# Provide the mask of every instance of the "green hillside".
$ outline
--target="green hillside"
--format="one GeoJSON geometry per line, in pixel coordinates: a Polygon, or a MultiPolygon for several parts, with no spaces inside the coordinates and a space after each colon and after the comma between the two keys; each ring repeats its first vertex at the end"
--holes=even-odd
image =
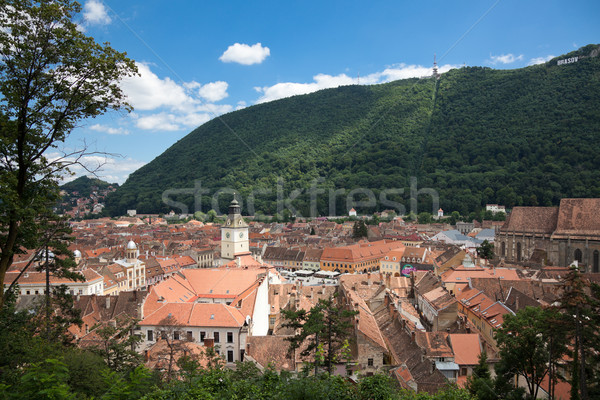
{"type": "MultiPolygon", "coordinates": [[[[347,86],[261,104],[224,115],[197,128],[154,160],[132,174],[124,185],[107,198],[107,208],[115,215],[133,207],[142,213],[178,210],[173,201],[186,203],[191,211],[195,210],[192,192],[196,180],[209,191],[195,199],[204,212],[210,209],[213,196],[220,188],[230,188],[241,195],[247,212],[249,194],[255,190],[254,210],[268,214],[277,212],[278,179],[282,184],[280,197],[292,199],[290,205],[303,215],[309,215],[311,200],[309,188],[322,189],[314,196],[319,214],[346,214],[345,193],[356,188],[369,189],[375,196],[374,206],[357,207],[359,212],[372,212],[388,208],[401,208],[394,201],[401,203],[409,210],[411,177],[416,177],[418,189],[429,188],[439,193],[440,205],[446,212],[455,210],[465,213],[479,209],[487,203],[494,202],[507,205],[556,205],[561,197],[600,197],[600,61],[595,44],[543,64],[514,70],[497,70],[479,67],[456,69],[442,75],[440,79],[410,79],[372,86],[347,86]],[[557,66],[557,60],[579,55],[578,62],[557,66]],[[335,198],[329,195],[329,189],[345,189],[335,198]],[[170,203],[166,205],[161,198],[166,189],[170,203]],[[185,188],[188,194],[173,194],[185,188]]],[[[431,211],[430,197],[422,193],[418,197],[419,211],[431,211]]],[[[219,196],[221,212],[232,195],[219,196]]]]}
{"type": "Polygon", "coordinates": [[[98,190],[102,190],[107,188],[110,186],[117,187],[119,184],[112,184],[101,180],[96,178],[90,178],[86,176],[82,176],[74,180],[66,183],[60,186],[60,189],[66,191],[70,196],[74,192],[78,192],[78,197],[88,197],[92,192],[94,187],[98,190]]]}

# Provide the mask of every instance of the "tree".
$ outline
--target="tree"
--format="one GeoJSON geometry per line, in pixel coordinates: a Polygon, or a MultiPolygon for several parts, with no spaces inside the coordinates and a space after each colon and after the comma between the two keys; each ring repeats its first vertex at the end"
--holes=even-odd
{"type": "Polygon", "coordinates": [[[91,346],[90,350],[101,356],[104,360],[106,364],[111,370],[116,372],[129,371],[137,367],[141,362],[141,355],[135,351],[135,347],[142,339],[132,333],[137,323],[136,320],[126,317],[122,318],[117,318],[114,323],[103,323],[94,328],[99,338],[99,342],[96,346],[91,346]]]}
{"type": "Polygon", "coordinates": [[[155,333],[157,338],[158,338],[166,344],[166,348],[158,355],[164,355],[168,361],[167,368],[165,374],[165,380],[170,382],[174,377],[174,372],[173,368],[177,363],[179,355],[183,355],[186,353],[186,349],[185,345],[188,341],[187,336],[182,334],[184,330],[184,326],[180,324],[174,316],[170,315],[161,320],[155,333]]]}
{"type": "Polygon", "coordinates": [[[479,400],[495,400],[497,397],[494,389],[494,385],[487,362],[487,355],[484,350],[479,354],[478,361],[478,365],[473,370],[472,375],[467,378],[466,389],[479,400]]]}
{"type": "Polygon", "coordinates": [[[338,361],[340,351],[353,329],[353,324],[351,318],[358,312],[343,309],[336,303],[337,297],[331,297],[326,300],[320,298],[317,304],[308,311],[303,309],[295,310],[282,310],[286,322],[281,326],[295,329],[295,335],[287,339],[290,343],[290,354],[302,347],[301,355],[306,356],[314,354],[314,363],[315,373],[318,371],[318,367],[324,364],[330,374],[333,370],[333,364],[338,361]]]}
{"type": "Polygon", "coordinates": [[[428,224],[432,222],[432,217],[431,213],[426,212],[422,212],[418,214],[417,221],[420,224],[428,224]]]}
{"type": "Polygon", "coordinates": [[[353,226],[353,238],[357,238],[355,239],[366,237],[368,236],[368,229],[363,220],[359,220],[361,221],[356,221],[353,226]]]}
{"type": "Polygon", "coordinates": [[[476,249],[478,257],[483,258],[481,259],[489,260],[494,258],[494,245],[487,240],[484,240],[480,246],[476,249]]]}
{"type": "Polygon", "coordinates": [[[571,399],[583,399],[596,398],[600,391],[600,371],[598,355],[600,348],[600,334],[597,329],[600,324],[600,287],[585,280],[577,267],[572,266],[565,280],[565,290],[560,300],[560,307],[563,317],[563,322],[566,326],[566,336],[574,347],[570,353],[572,359],[571,366],[571,399]]]}
{"type": "Polygon", "coordinates": [[[537,398],[540,385],[550,370],[550,366],[557,362],[564,353],[564,347],[559,345],[564,339],[563,335],[549,328],[552,324],[548,322],[561,318],[555,309],[544,309],[537,307],[527,307],[522,309],[515,315],[505,315],[503,324],[496,332],[496,340],[500,350],[500,362],[507,370],[523,378],[526,383],[528,393],[531,398],[537,398]],[[551,342],[553,349],[549,346],[551,342]]]}
{"type": "Polygon", "coordinates": [[[0,137],[0,199],[3,209],[0,215],[0,308],[4,302],[4,277],[16,254],[22,253],[27,249],[45,248],[38,224],[40,215],[48,214],[58,195],[58,178],[68,171],[68,167],[80,163],[82,155],[89,154],[86,148],[49,159],[48,151],[58,151],[58,145],[64,141],[79,121],[102,114],[110,109],[130,109],[118,84],[119,79],[136,73],[136,65],[123,54],[113,50],[108,44],[100,45],[79,31],[72,18],[80,11],[80,5],[72,0],[0,0],[0,70],[0,128],[2,133],[0,137]]]}

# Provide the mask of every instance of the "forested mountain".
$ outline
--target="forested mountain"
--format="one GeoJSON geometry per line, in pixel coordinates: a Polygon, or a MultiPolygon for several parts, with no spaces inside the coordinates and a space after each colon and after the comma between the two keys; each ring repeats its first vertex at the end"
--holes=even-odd
{"type": "MultiPolygon", "coordinates": [[[[202,211],[210,210],[212,197],[220,188],[231,188],[241,195],[247,213],[248,195],[255,190],[254,210],[269,214],[276,213],[276,196],[293,199],[290,204],[302,215],[309,215],[311,189],[325,189],[314,193],[319,214],[331,214],[330,203],[336,206],[338,214],[347,214],[345,194],[356,188],[370,189],[375,195],[375,206],[357,207],[358,211],[367,213],[394,207],[389,201],[401,202],[409,210],[411,177],[416,177],[418,189],[431,188],[439,193],[440,205],[447,212],[455,210],[465,214],[492,202],[507,205],[557,205],[561,197],[600,197],[600,59],[597,45],[590,45],[542,64],[514,70],[498,70],[482,67],[467,67],[449,71],[438,79],[407,79],[374,86],[347,86],[256,105],[215,118],[191,132],[154,160],[138,170],[106,201],[112,214],[123,214],[126,209],[137,209],[140,213],[178,211],[173,201],[185,202],[191,211],[195,210],[192,191],[196,182],[208,191],[200,196],[202,211]],[[578,57],[578,61],[559,65],[557,60],[578,57]],[[329,189],[344,189],[333,199],[329,189]],[[181,189],[188,189],[187,194],[174,195],[181,189]],[[167,205],[160,197],[164,195],[171,199],[167,205]]],[[[419,211],[432,211],[429,195],[419,194],[419,211]]],[[[223,195],[220,204],[221,212],[231,197],[223,195]]]]}
{"type": "Polygon", "coordinates": [[[118,187],[118,184],[114,183],[112,184],[96,178],[90,178],[86,176],[82,176],[74,180],[66,183],[60,186],[60,189],[66,192],[70,195],[77,191],[77,197],[88,197],[95,190],[103,190],[108,188],[109,186],[118,187]]]}

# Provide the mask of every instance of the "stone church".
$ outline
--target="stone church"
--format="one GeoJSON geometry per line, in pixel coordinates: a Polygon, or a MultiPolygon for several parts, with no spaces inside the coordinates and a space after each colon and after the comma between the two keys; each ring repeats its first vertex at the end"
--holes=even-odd
{"type": "Polygon", "coordinates": [[[515,207],[510,214],[495,239],[495,252],[500,259],[509,262],[534,262],[564,267],[568,266],[575,261],[587,272],[600,272],[600,198],[580,198],[578,199],[562,199],[559,207],[515,207]]]}

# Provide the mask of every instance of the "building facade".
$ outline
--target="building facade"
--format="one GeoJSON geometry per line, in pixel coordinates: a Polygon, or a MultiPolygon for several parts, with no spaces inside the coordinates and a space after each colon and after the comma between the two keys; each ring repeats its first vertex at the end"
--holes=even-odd
{"type": "Polygon", "coordinates": [[[498,257],[508,262],[531,262],[566,267],[575,262],[586,272],[600,272],[600,199],[587,198],[589,199],[562,199],[559,207],[515,207],[499,231],[495,244],[495,252],[498,257]]]}

